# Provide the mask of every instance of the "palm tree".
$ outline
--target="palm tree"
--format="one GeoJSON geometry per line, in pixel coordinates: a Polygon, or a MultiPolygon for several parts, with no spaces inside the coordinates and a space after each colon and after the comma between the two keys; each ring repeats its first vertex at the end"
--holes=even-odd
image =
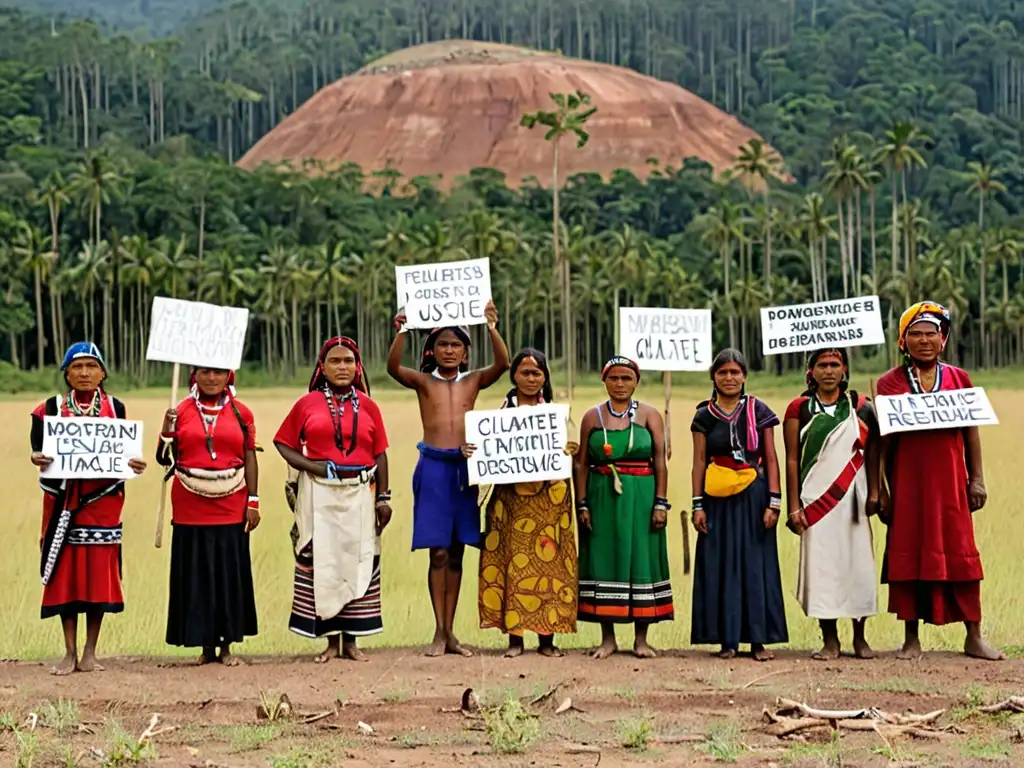
{"type": "Polygon", "coordinates": [[[112,197],[118,196],[124,180],[110,162],[109,158],[101,152],[91,152],[78,166],[69,179],[68,190],[71,194],[79,196],[83,209],[88,210],[90,240],[94,248],[98,248],[99,241],[101,237],[101,223],[103,206],[110,203],[112,197]]]}
{"type": "Polygon", "coordinates": [[[749,188],[756,178],[762,187],[766,210],[764,236],[765,236],[764,275],[765,287],[770,299],[772,288],[772,213],[770,195],[770,180],[781,172],[781,160],[777,153],[761,139],[753,138],[741,148],[733,168],[746,178],[749,188]]]}
{"type": "Polygon", "coordinates": [[[22,220],[19,224],[12,250],[13,255],[17,258],[19,268],[32,272],[34,285],[35,312],[37,339],[37,365],[40,370],[44,367],[44,354],[46,346],[46,337],[43,316],[42,288],[44,273],[48,271],[51,263],[46,239],[37,228],[22,220]]]}
{"type": "Polygon", "coordinates": [[[967,191],[969,195],[978,195],[978,231],[984,231],[984,211],[986,198],[1000,192],[1006,192],[1006,185],[997,180],[1002,172],[986,163],[980,163],[976,161],[967,162],[969,172],[962,175],[966,180],[971,182],[967,191]]]}
{"type": "MultiPolygon", "coordinates": [[[[50,261],[47,270],[51,276],[57,271],[60,247],[60,219],[62,208],[70,202],[66,187],[66,183],[59,170],[53,170],[36,193],[36,200],[47,208],[50,226],[50,261]]],[[[55,350],[65,349],[62,296],[55,281],[50,281],[47,286],[50,302],[51,325],[55,350]]]]}
{"type": "Polygon", "coordinates": [[[799,222],[807,239],[812,289],[812,300],[817,301],[828,300],[827,240],[835,234],[831,224],[836,218],[825,213],[825,202],[822,195],[815,192],[805,196],[802,209],[799,215],[799,222]]]}
{"type": "MultiPolygon", "coordinates": [[[[731,299],[732,294],[731,277],[731,267],[733,259],[734,241],[742,244],[746,238],[744,227],[745,221],[742,206],[731,203],[724,198],[719,206],[713,207],[695,219],[693,224],[697,231],[701,233],[701,240],[719,253],[722,267],[724,287],[722,298],[727,304],[731,299]]],[[[733,312],[727,311],[730,347],[736,347],[736,336],[735,317],[733,312]]]]}
{"type": "MultiPolygon", "coordinates": [[[[899,251],[897,209],[897,176],[902,189],[902,201],[905,206],[907,202],[906,171],[915,167],[926,168],[927,164],[917,149],[912,145],[916,142],[926,142],[930,139],[913,123],[905,121],[897,121],[885,134],[884,143],[876,150],[875,159],[878,164],[888,168],[891,180],[892,208],[892,259],[893,269],[897,268],[899,251]]],[[[906,254],[904,265],[906,269],[906,254]]]]}
{"type": "Polygon", "coordinates": [[[859,263],[855,256],[855,243],[861,243],[861,234],[855,223],[854,206],[860,199],[860,193],[869,187],[865,175],[868,171],[867,165],[856,145],[845,139],[836,139],[833,144],[833,157],[824,164],[828,169],[825,179],[826,184],[836,197],[838,215],[839,235],[844,297],[849,296],[850,276],[855,293],[859,287],[859,263]],[[843,213],[844,202],[846,209],[845,218],[843,213]]]}
{"type": "Polygon", "coordinates": [[[573,395],[575,367],[571,322],[571,278],[570,265],[563,263],[560,252],[558,159],[561,140],[570,135],[575,137],[577,149],[584,147],[589,139],[589,134],[584,128],[586,121],[597,111],[597,107],[590,106],[590,96],[580,91],[569,94],[549,93],[556,107],[554,111],[541,110],[523,115],[520,125],[529,129],[539,125],[547,128],[544,139],[553,143],[552,176],[553,208],[552,219],[554,256],[557,279],[561,285],[563,309],[563,351],[567,366],[568,398],[571,406],[573,395]]]}

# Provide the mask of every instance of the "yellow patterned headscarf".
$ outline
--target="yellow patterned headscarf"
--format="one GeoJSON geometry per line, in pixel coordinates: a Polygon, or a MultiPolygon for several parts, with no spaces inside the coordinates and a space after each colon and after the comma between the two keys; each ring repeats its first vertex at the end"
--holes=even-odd
{"type": "Polygon", "coordinates": [[[933,301],[922,301],[911,306],[900,316],[898,344],[901,351],[906,352],[906,335],[910,327],[919,322],[929,322],[935,325],[939,330],[944,348],[949,336],[951,321],[950,311],[943,306],[933,301]]]}

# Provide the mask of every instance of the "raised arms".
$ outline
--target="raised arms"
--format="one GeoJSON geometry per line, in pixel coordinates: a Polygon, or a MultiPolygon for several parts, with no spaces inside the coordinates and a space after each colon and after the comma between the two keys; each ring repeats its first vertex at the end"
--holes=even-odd
{"type": "Polygon", "coordinates": [[[389,350],[387,361],[387,372],[393,379],[404,387],[410,389],[417,389],[418,385],[422,378],[419,372],[401,365],[404,350],[406,334],[402,332],[406,319],[404,312],[398,314],[394,319],[396,330],[396,336],[389,350]]]}
{"type": "Polygon", "coordinates": [[[479,371],[481,389],[485,389],[497,382],[510,367],[510,356],[506,345],[496,327],[498,317],[496,307],[491,299],[486,306],[485,313],[488,323],[488,331],[492,346],[494,360],[490,366],[479,371]]]}

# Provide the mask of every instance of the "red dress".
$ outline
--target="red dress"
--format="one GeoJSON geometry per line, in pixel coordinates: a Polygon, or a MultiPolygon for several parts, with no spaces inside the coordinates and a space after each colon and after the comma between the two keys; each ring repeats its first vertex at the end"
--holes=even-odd
{"type": "MultiPolygon", "coordinates": [[[[123,611],[124,603],[121,581],[121,519],[124,502],[123,481],[98,480],[67,480],[62,508],[75,510],[83,497],[90,497],[105,490],[110,491],[80,508],[74,513],[54,569],[43,591],[41,618],[74,616],[80,613],[118,613],[123,611]]],[[[33,412],[32,449],[41,451],[43,418],[47,415],[74,416],[67,404],[66,396],[58,396],[56,408],[52,400],[40,404],[33,412]]],[[[47,531],[53,514],[59,514],[61,509],[56,507],[61,495],[53,493],[60,481],[54,481],[49,489],[44,487],[41,545],[45,559],[47,531]]],[[[101,391],[99,417],[124,418],[124,406],[118,401],[101,391]]]]}
{"type": "MultiPolygon", "coordinates": [[[[256,435],[253,415],[250,409],[238,400],[233,400],[237,416],[230,400],[224,405],[211,429],[214,458],[209,453],[207,442],[207,434],[195,398],[189,397],[177,406],[176,441],[177,454],[176,465],[188,469],[221,470],[243,467],[245,463],[245,451],[256,449],[256,435]],[[240,419],[247,427],[243,433],[240,419]]],[[[245,485],[232,495],[216,499],[201,496],[190,491],[175,477],[171,488],[172,522],[179,525],[225,525],[242,523],[245,518],[249,489],[245,485]]]]}
{"type": "MultiPolygon", "coordinates": [[[[980,585],[983,573],[979,552],[975,543],[973,524],[967,494],[968,479],[963,430],[943,429],[899,433],[891,436],[887,460],[887,474],[892,500],[892,518],[889,525],[881,582],[889,584],[889,609],[902,621],[921,620],[935,625],[981,620],[980,585]]],[[[972,384],[966,371],[940,363],[933,392],[970,388],[972,384]]],[[[877,394],[881,396],[912,393],[906,368],[895,368],[879,379],[877,394]]]]}

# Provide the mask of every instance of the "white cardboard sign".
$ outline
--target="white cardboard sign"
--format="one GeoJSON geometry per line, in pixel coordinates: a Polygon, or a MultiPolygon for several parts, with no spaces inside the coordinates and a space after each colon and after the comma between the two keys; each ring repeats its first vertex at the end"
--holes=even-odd
{"type": "Polygon", "coordinates": [[[477,448],[468,462],[469,481],[471,485],[483,485],[567,479],[572,475],[572,458],[564,453],[567,440],[568,405],[553,404],[484,411],[468,411],[465,416],[466,440],[477,448]]]}
{"type": "Polygon", "coordinates": [[[903,432],[995,425],[999,423],[993,408],[983,388],[975,388],[941,391],[932,393],[910,394],[876,397],[877,416],[881,435],[903,432]]]}
{"type": "Polygon", "coordinates": [[[398,310],[404,309],[407,319],[405,328],[420,329],[462,325],[475,325],[487,323],[484,313],[487,303],[492,299],[489,258],[462,261],[395,267],[398,310]]]}
{"type": "Polygon", "coordinates": [[[182,364],[192,366],[232,370],[240,369],[248,323],[249,309],[228,307],[156,296],[153,301],[151,326],[146,356],[147,360],[182,364]]]}
{"type": "Polygon", "coordinates": [[[106,478],[129,479],[137,477],[127,463],[131,458],[143,458],[143,423],[138,421],[97,417],[55,417],[45,416],[43,422],[43,436],[42,453],[54,461],[40,473],[42,477],[57,479],[71,478],[80,479],[99,479],[106,478]]]}
{"type": "Polygon", "coordinates": [[[661,371],[707,371],[712,361],[712,329],[711,309],[620,308],[620,354],[637,362],[642,370],[661,371]]]}
{"type": "Polygon", "coordinates": [[[878,296],[867,296],[838,300],[760,309],[764,355],[773,355],[829,348],[844,348],[885,343],[878,296]]]}

